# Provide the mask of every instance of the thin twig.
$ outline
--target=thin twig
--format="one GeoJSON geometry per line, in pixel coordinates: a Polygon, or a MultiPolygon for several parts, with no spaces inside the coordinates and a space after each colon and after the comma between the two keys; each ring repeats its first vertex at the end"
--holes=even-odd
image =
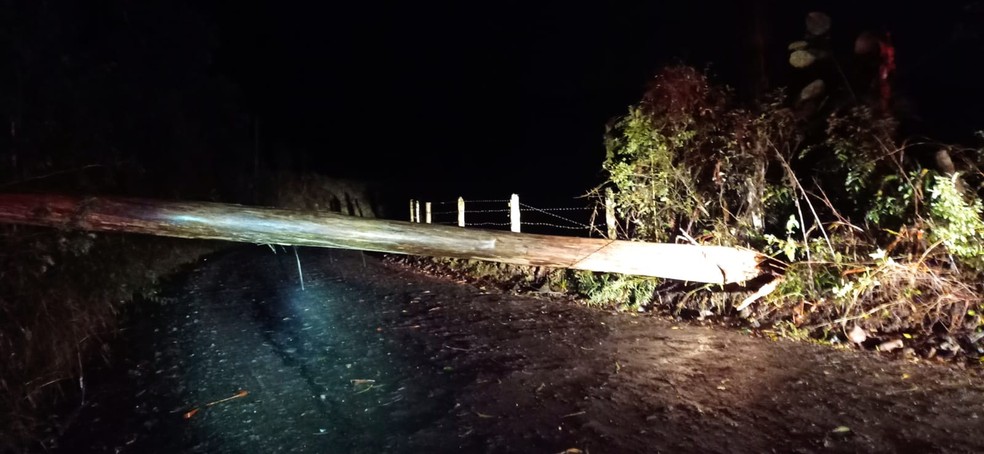
{"type": "Polygon", "coordinates": [[[297,250],[297,246],[293,246],[293,250],[295,255],[299,277],[301,289],[303,292],[305,289],[302,270],[302,269],[297,250]]]}
{"type": "Polygon", "coordinates": [[[813,182],[816,189],[820,191],[821,196],[811,193],[811,195],[824,203],[824,204],[838,220],[842,224],[862,233],[864,232],[864,229],[853,224],[836,209],[823,188],[817,181],[814,176],[813,182]]]}
{"type": "Polygon", "coordinates": [[[680,228],[681,236],[688,241],[693,245],[699,245],[699,244],[692,236],[687,233],[684,229],[680,228]]]}
{"type": "Polygon", "coordinates": [[[903,301],[892,301],[894,302],[885,303],[858,315],[852,316],[847,316],[831,321],[805,327],[802,329],[809,330],[813,330],[819,328],[831,326],[866,317],[889,307],[901,304],[903,301]]]}
{"type": "MultiPolygon", "coordinates": [[[[778,150],[773,146],[776,152],[776,154],[784,168],[787,172],[789,177],[798,189],[811,211],[819,229],[829,248],[832,256],[835,256],[835,251],[831,241],[826,231],[823,227],[822,222],[814,207],[809,199],[809,195],[796,177],[791,167],[778,150]]],[[[797,209],[801,211],[801,210],[797,202],[797,209]]],[[[807,244],[807,251],[810,251],[807,244]]],[[[802,213],[801,215],[801,223],[802,221],[802,213]]]]}
{"type": "Polygon", "coordinates": [[[855,102],[858,102],[858,98],[850,82],[838,61],[831,52],[831,58],[838,73],[841,77],[848,91],[855,102]]]}
{"type": "Polygon", "coordinates": [[[85,404],[85,392],[86,392],[84,380],[84,371],[80,352],[77,348],[77,358],[79,369],[79,378],[78,380],[81,394],[80,405],[79,404],[80,410],[85,404]]]}
{"type": "MultiPolygon", "coordinates": [[[[800,229],[802,233],[805,253],[807,259],[810,282],[814,282],[813,268],[810,264],[812,260],[807,231],[805,227],[805,221],[801,206],[799,202],[799,197],[794,197],[793,200],[798,214],[800,225],[800,229]]],[[[790,168],[786,162],[777,151],[777,155],[778,155],[787,172],[789,177],[795,185],[794,188],[798,186],[798,181],[790,168]]]]}

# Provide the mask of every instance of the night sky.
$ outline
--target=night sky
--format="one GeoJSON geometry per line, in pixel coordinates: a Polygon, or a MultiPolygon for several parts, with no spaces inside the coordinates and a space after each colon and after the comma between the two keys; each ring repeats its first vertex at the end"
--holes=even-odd
{"type": "Polygon", "coordinates": [[[832,15],[835,37],[849,58],[854,37],[863,29],[892,31],[898,49],[899,85],[918,107],[918,131],[963,140],[982,127],[981,114],[959,113],[982,101],[976,72],[966,70],[980,56],[981,6],[973,2],[937,2],[919,7],[886,2],[793,2],[744,0],[732,2],[597,2],[593,6],[576,2],[394,2],[387,4],[373,2],[290,4],[282,2],[213,2],[202,8],[216,35],[212,69],[235,82],[242,90],[245,106],[260,123],[260,141],[267,161],[292,156],[291,165],[332,175],[390,182],[419,197],[446,198],[459,194],[474,197],[506,196],[512,192],[556,200],[576,197],[601,180],[604,124],[640,98],[646,83],[661,66],[683,62],[707,69],[716,81],[737,87],[740,94],[748,84],[744,68],[752,52],[748,41],[756,3],[761,5],[768,35],[769,69],[773,85],[782,85],[796,77],[786,63],[786,44],[802,37],[804,14],[817,8],[832,15]]]}

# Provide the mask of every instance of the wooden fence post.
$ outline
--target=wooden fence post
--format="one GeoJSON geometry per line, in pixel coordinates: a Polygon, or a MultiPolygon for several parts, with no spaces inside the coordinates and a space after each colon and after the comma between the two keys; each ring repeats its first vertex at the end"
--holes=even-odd
{"type": "Polygon", "coordinates": [[[510,206],[511,232],[520,232],[520,209],[519,198],[518,194],[512,194],[509,206],[510,206]]]}
{"type": "Polygon", "coordinates": [[[410,222],[415,222],[415,210],[414,212],[415,201],[412,199],[410,199],[410,222]]]}
{"type": "Polygon", "coordinates": [[[432,203],[430,202],[425,202],[425,212],[426,214],[425,221],[429,225],[432,221],[432,203]]]}
{"type": "Polygon", "coordinates": [[[465,227],[465,202],[463,197],[459,197],[457,205],[458,207],[458,227],[465,227]]]}
{"type": "Polygon", "coordinates": [[[415,218],[417,223],[420,223],[421,219],[420,206],[420,202],[417,200],[414,201],[415,207],[415,218]]]}
{"type": "Polygon", "coordinates": [[[605,188],[605,213],[607,229],[607,235],[608,239],[617,239],[617,233],[614,200],[614,196],[611,188],[605,188]]]}

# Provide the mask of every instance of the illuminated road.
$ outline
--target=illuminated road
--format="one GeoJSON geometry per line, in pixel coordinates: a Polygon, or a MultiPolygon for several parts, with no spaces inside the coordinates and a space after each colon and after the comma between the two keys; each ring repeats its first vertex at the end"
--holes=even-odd
{"type": "Polygon", "coordinates": [[[984,401],[984,378],[942,367],[883,360],[875,355],[744,336],[730,330],[681,325],[650,317],[607,313],[544,297],[506,295],[412,273],[358,252],[300,249],[305,286],[302,290],[293,253],[256,246],[239,248],[211,258],[166,288],[164,296],[138,306],[115,348],[111,369],[87,371],[86,406],[54,452],[212,453],[451,452],[655,452],[983,452],[984,441],[979,419],[984,401]]]}
{"type": "Polygon", "coordinates": [[[118,422],[113,414],[99,416],[111,418],[89,444],[117,445],[134,452],[374,452],[411,449],[410,437],[452,408],[452,376],[439,365],[410,361],[400,335],[390,335],[399,312],[399,299],[411,299],[418,293],[410,282],[387,294],[346,282],[342,275],[365,272],[360,254],[302,250],[302,261],[314,256],[330,265],[322,268],[307,262],[302,290],[292,249],[275,255],[266,247],[236,252],[221,259],[222,266],[202,266],[181,283],[181,299],[162,297],[137,313],[131,332],[139,343],[131,345],[125,392],[137,397],[132,414],[118,422]],[[245,396],[203,408],[204,404],[234,395],[245,390],[245,396]],[[332,266],[336,259],[345,261],[344,266],[332,266]]]}

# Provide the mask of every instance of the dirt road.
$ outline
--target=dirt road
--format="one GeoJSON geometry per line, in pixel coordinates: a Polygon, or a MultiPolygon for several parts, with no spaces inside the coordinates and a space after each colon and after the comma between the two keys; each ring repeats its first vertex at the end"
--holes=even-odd
{"type": "Polygon", "coordinates": [[[240,249],[214,257],[170,286],[164,296],[135,309],[110,369],[88,373],[87,403],[69,432],[56,443],[61,452],[491,452],[689,452],[984,452],[984,378],[978,373],[880,358],[876,355],[744,335],[732,330],[696,327],[645,316],[603,313],[558,299],[514,296],[423,276],[359,253],[301,249],[302,291],[293,252],[258,247],[240,249]],[[242,396],[210,406],[205,405],[237,394],[242,396]]]}

